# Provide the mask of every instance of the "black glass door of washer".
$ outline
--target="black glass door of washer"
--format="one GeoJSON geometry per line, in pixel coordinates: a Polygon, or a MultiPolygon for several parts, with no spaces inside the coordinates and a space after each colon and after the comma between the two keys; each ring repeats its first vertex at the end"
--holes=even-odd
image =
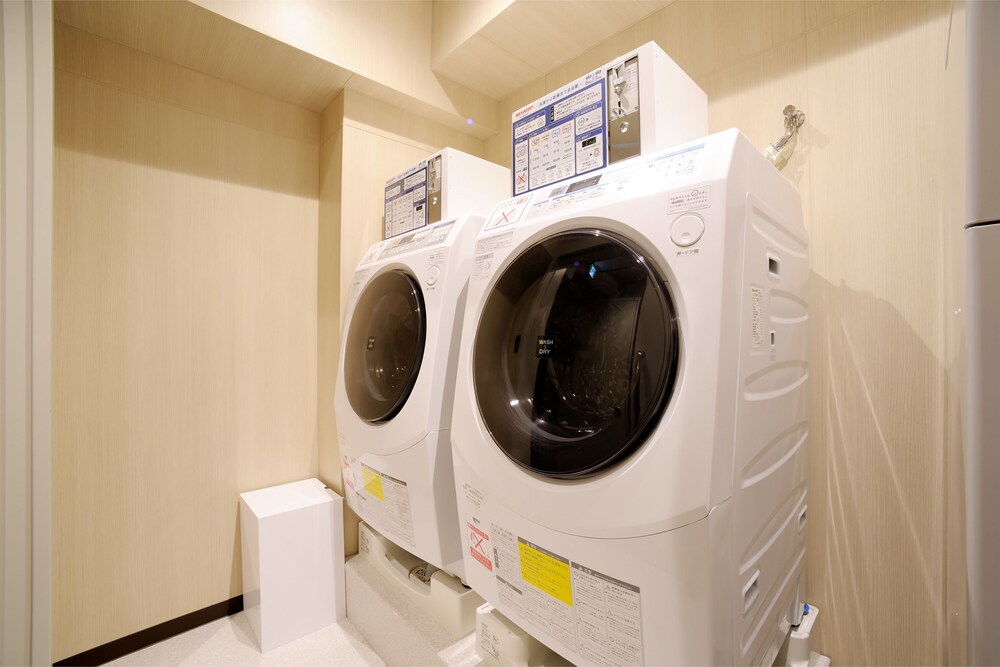
{"type": "Polygon", "coordinates": [[[577,478],[594,474],[625,458],[639,447],[658,422],[670,398],[676,377],[679,345],[675,311],[664,281],[636,249],[610,233],[589,230],[562,233],[539,242],[518,256],[502,274],[487,301],[478,328],[474,352],[474,382],[478,405],[492,437],[508,457],[531,471],[555,478],[577,478]]]}
{"type": "Polygon", "coordinates": [[[380,274],[368,284],[355,306],[347,336],[344,377],[348,399],[355,413],[369,423],[381,423],[392,419],[402,408],[409,396],[418,375],[424,350],[426,323],[422,293],[416,282],[404,272],[396,270],[380,274]]]}

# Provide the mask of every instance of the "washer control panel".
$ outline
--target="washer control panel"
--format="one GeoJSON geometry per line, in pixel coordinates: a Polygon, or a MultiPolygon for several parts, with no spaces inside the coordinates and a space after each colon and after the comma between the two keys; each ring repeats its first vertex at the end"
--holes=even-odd
{"type": "Polygon", "coordinates": [[[408,252],[433,246],[444,243],[455,222],[452,220],[447,222],[433,225],[416,232],[412,232],[385,242],[385,248],[377,257],[381,259],[398,256],[408,252]]]}

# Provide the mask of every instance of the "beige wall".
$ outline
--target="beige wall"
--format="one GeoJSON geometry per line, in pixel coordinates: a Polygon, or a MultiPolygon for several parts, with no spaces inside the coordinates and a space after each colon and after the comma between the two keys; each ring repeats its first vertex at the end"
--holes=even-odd
{"type": "MultiPolygon", "coordinates": [[[[333,408],[341,325],[340,305],[339,301],[341,277],[340,263],[341,245],[341,215],[344,95],[342,91],[322,114],[319,175],[318,280],[317,304],[318,320],[317,358],[318,368],[317,410],[319,445],[318,474],[325,483],[343,495],[343,486],[336,421],[333,408]]],[[[345,525],[345,550],[348,554],[356,551],[357,534],[351,527],[345,525]]],[[[350,511],[345,504],[346,515],[350,516],[350,511]]]]}
{"type": "MultiPolygon", "coordinates": [[[[383,180],[445,145],[481,155],[483,142],[354,91],[344,90],[322,114],[313,113],[57,23],[56,83],[55,396],[55,532],[53,657],[58,660],[241,593],[237,497],[243,491],[315,475],[342,492],[333,394],[346,294],[354,268],[367,246],[380,238],[383,180]]],[[[357,552],[356,520],[348,510],[346,553],[357,552]]]]}
{"type": "MultiPolygon", "coordinates": [[[[437,150],[449,146],[473,155],[483,155],[483,142],[422,118],[404,113],[382,102],[351,90],[345,90],[322,114],[324,139],[321,150],[320,229],[320,284],[319,293],[320,331],[319,376],[320,477],[332,487],[342,491],[340,455],[333,404],[340,340],[354,270],[369,245],[381,240],[385,180],[437,150]]],[[[357,518],[348,510],[345,525],[345,549],[348,555],[357,552],[357,518]]]]}
{"type": "Polygon", "coordinates": [[[241,580],[237,497],[240,492],[315,475],[318,467],[317,414],[317,241],[320,116],[56,24],[53,496],[53,659],[57,660],[240,594],[241,580]]]}
{"type": "MultiPolygon", "coordinates": [[[[962,335],[960,319],[951,315],[961,304],[963,153],[964,6],[944,2],[676,2],[501,102],[501,116],[647,40],[656,40],[708,93],[711,131],[737,126],[761,149],[781,134],[781,108],[792,102],[808,113],[798,149],[784,173],[801,189],[812,246],[812,460],[808,599],[822,609],[816,648],[840,664],[939,664],[964,661],[964,575],[958,361],[962,335]]],[[[486,142],[487,157],[509,163],[509,129],[486,142]]]]}

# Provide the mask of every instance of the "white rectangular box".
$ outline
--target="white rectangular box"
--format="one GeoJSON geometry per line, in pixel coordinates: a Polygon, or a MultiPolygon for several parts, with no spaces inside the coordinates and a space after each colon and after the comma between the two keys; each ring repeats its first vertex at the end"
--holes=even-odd
{"type": "Polygon", "coordinates": [[[509,197],[508,186],[510,171],[504,167],[451,148],[444,148],[387,180],[385,186],[383,237],[386,239],[420,229],[427,225],[469,214],[486,215],[499,200],[509,197]]]}
{"type": "Polygon", "coordinates": [[[584,75],[578,79],[512,113],[512,195],[517,195],[597,170],[624,159],[661,150],[706,135],[708,131],[707,96],[694,81],[652,41],[584,75]]]}
{"type": "Polygon", "coordinates": [[[340,620],[346,616],[343,532],[343,499],[315,478],[240,494],[240,508],[244,609],[263,653],[340,620]]]}

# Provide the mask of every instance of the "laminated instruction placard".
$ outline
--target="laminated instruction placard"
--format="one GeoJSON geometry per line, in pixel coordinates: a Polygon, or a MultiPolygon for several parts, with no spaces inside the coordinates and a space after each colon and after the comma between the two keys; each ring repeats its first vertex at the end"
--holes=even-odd
{"type": "Polygon", "coordinates": [[[602,69],[597,69],[566,86],[515,112],[512,116],[512,173],[513,193],[517,195],[607,166],[607,117],[606,84],[602,69]]]}
{"type": "Polygon", "coordinates": [[[384,238],[387,239],[427,226],[427,191],[428,169],[427,161],[422,161],[385,185],[384,232],[384,238]]]}

